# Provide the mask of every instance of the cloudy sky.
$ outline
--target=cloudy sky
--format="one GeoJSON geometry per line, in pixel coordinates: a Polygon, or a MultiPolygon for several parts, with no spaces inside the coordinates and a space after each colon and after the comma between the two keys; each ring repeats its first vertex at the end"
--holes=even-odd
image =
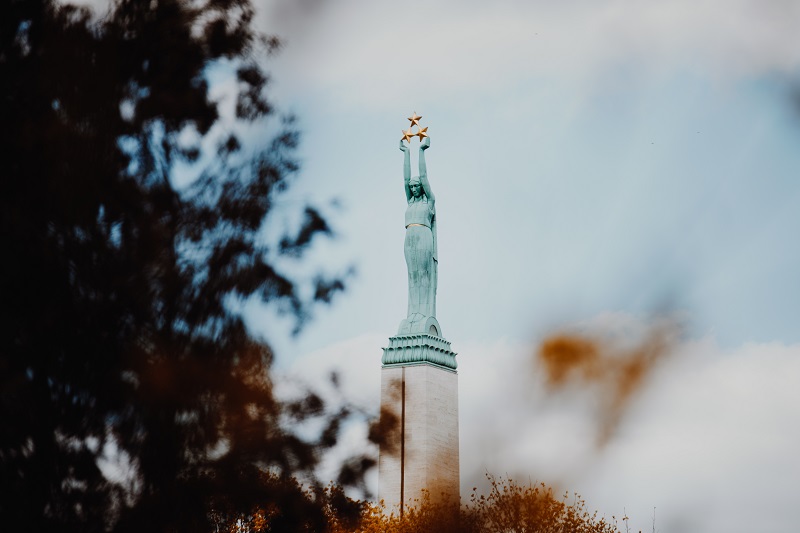
{"type": "MultiPolygon", "coordinates": [[[[268,65],[274,76],[272,96],[282,108],[297,113],[303,133],[301,177],[283,201],[286,208],[313,201],[329,216],[338,237],[318,242],[301,268],[337,273],[356,267],[348,289],[331,307],[321,309],[299,337],[289,337],[290,324],[254,304],[247,307],[249,325],[275,345],[280,371],[299,373],[312,381],[335,366],[344,374],[345,391],[377,413],[381,350],[404,316],[407,291],[403,247],[402,155],[396,145],[414,110],[432,137],[427,162],[439,220],[438,320],[459,356],[462,495],[488,472],[547,482],[582,494],[602,515],[630,515],[632,529],[650,531],[654,507],[658,531],[773,532],[796,530],[800,495],[800,326],[800,208],[800,4],[794,0],[683,0],[655,2],[624,0],[404,2],[272,0],[260,5],[259,24],[284,39],[285,47],[268,65]],[[565,328],[601,335],[643,332],[655,313],[679,315],[684,331],[669,358],[660,361],[605,447],[594,446],[598,404],[586,389],[547,395],[533,357],[543,338],[565,328]]],[[[363,426],[353,425],[346,444],[354,449],[364,444],[363,426]]],[[[293,224],[277,215],[274,227],[293,224]]]]}

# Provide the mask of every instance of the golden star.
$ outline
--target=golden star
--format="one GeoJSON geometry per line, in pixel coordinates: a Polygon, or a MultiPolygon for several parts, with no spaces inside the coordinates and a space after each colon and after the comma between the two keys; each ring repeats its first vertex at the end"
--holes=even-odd
{"type": "Polygon", "coordinates": [[[404,140],[410,143],[411,138],[415,136],[417,134],[415,134],[411,131],[410,127],[409,130],[405,131],[401,130],[402,134],[402,140],[404,140]]]}
{"type": "Polygon", "coordinates": [[[408,117],[408,120],[412,121],[411,122],[410,127],[416,126],[419,127],[419,121],[422,117],[423,116],[418,116],[414,110],[412,117],[408,117]]]}
{"type": "Polygon", "coordinates": [[[424,137],[428,137],[428,135],[426,132],[428,128],[424,127],[425,128],[419,128],[418,132],[415,135],[419,137],[420,141],[422,141],[424,137]]]}

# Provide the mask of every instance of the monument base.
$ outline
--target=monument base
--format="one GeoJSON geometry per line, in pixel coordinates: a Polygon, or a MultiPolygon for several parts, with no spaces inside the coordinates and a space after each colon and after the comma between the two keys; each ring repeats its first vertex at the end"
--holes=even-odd
{"type": "Polygon", "coordinates": [[[405,506],[418,504],[426,490],[432,501],[459,503],[458,379],[456,369],[456,353],[450,349],[450,343],[439,335],[421,333],[394,336],[389,339],[389,346],[384,348],[381,384],[381,405],[382,427],[387,428],[384,441],[381,445],[379,463],[379,498],[383,500],[388,511],[401,511],[405,506]]]}

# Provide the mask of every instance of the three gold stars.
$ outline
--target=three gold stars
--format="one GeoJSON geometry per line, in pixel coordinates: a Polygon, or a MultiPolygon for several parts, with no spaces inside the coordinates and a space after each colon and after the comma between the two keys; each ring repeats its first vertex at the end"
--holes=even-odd
{"type": "Polygon", "coordinates": [[[401,130],[402,134],[401,140],[405,140],[405,141],[410,143],[411,138],[416,136],[419,137],[420,142],[422,142],[424,138],[429,137],[427,133],[427,127],[421,127],[419,121],[421,120],[422,116],[416,114],[415,110],[411,117],[407,117],[410,122],[410,126],[408,130],[401,130]],[[417,125],[417,132],[412,132],[412,128],[417,125]]]}

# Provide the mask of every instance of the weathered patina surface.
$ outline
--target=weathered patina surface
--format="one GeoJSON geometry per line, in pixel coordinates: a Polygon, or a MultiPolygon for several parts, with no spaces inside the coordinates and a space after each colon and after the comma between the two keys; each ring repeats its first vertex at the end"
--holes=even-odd
{"type": "Polygon", "coordinates": [[[435,198],[428,178],[424,152],[430,147],[430,139],[425,137],[419,148],[419,176],[412,179],[410,169],[410,150],[404,140],[400,140],[400,148],[404,155],[404,186],[407,202],[405,217],[406,233],[404,247],[404,253],[408,271],[408,299],[407,316],[401,323],[398,331],[398,335],[426,333],[437,336],[441,336],[441,330],[436,319],[436,296],[438,280],[438,264],[435,198]]]}

